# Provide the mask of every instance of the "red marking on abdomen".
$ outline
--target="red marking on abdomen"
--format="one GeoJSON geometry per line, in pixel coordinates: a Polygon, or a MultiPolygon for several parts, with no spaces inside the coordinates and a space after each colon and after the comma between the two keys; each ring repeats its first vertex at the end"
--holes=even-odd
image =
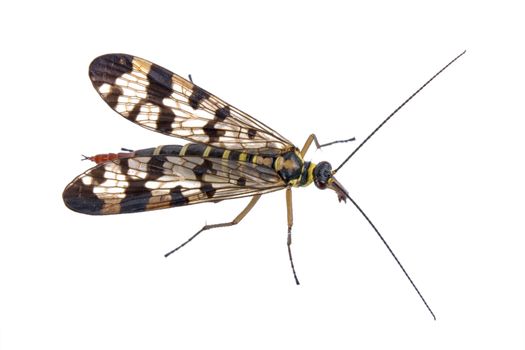
{"type": "Polygon", "coordinates": [[[124,153],[116,153],[98,154],[94,156],[88,157],[85,158],[97,163],[95,164],[99,164],[114,160],[116,159],[127,158],[133,157],[135,154],[135,152],[128,152],[124,153]]]}

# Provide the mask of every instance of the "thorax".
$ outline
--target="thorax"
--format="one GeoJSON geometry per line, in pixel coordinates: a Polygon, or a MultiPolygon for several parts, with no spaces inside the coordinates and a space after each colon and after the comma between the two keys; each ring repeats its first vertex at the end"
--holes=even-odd
{"type": "Polygon", "coordinates": [[[308,186],[313,180],[313,170],[316,165],[310,162],[305,162],[301,156],[298,150],[292,150],[275,157],[273,164],[273,168],[288,185],[295,187],[308,186]]]}

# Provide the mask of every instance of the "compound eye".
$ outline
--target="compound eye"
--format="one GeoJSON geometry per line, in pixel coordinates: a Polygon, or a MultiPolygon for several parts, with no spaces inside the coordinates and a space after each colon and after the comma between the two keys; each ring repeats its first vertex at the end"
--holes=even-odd
{"type": "Polygon", "coordinates": [[[324,189],[327,187],[328,181],[331,178],[332,174],[332,168],[329,162],[320,162],[314,169],[313,176],[314,174],[314,182],[316,186],[320,189],[324,189]]]}
{"type": "Polygon", "coordinates": [[[327,168],[322,169],[322,173],[321,174],[322,178],[327,179],[331,176],[331,167],[327,167],[327,168]]]}

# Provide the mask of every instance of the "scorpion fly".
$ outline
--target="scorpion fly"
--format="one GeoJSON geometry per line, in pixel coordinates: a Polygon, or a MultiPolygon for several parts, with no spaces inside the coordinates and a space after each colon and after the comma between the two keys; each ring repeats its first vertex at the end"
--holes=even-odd
{"type": "Polygon", "coordinates": [[[435,317],[427,303],[397,258],[373,223],[334,176],[343,165],[400,109],[446,68],[463,55],[464,51],[440,70],[397,108],[359,144],[351,154],[335,169],[326,161],[315,164],[303,158],[313,142],[318,148],[355,139],[342,140],[320,145],[314,133],[310,135],[301,149],[266,125],[193,83],[192,79],[187,80],[149,61],[126,54],[108,54],[96,58],[89,67],[89,76],[95,89],[109,106],[125,118],[147,129],[190,141],[184,145],[166,145],[133,151],[124,148],[121,153],[99,154],[88,158],[97,164],[71,181],[62,193],[65,205],[72,210],[84,214],[99,215],[131,213],[246,197],[252,198],[248,204],[232,221],[204,226],[186,241],[165,256],[168,256],[188,243],[205,230],[236,225],[246,216],[264,194],[284,189],[286,194],[288,233],[287,240],[289,258],[295,282],[299,284],[291,253],[291,235],[293,222],[292,201],[292,188],[308,186],[313,183],[319,189],[329,189],[335,192],[339,201],[349,200],[365,218],[383,242],[414,288],[430,313],[435,317]]]}

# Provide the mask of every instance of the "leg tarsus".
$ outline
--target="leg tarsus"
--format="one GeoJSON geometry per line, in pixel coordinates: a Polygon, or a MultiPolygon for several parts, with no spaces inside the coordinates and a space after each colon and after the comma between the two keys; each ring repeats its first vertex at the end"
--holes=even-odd
{"type": "Polygon", "coordinates": [[[292,244],[291,232],[293,224],[293,218],[292,199],[292,195],[291,188],[287,188],[286,191],[287,214],[288,230],[287,241],[287,245],[289,257],[290,262],[294,277],[296,284],[298,285],[300,284],[296,274],[291,251],[291,242],[292,244]]]}
{"type": "Polygon", "coordinates": [[[240,214],[235,217],[231,222],[221,223],[208,225],[208,224],[204,225],[200,230],[183,243],[176,248],[169,252],[163,256],[167,257],[181,248],[187,244],[204,231],[216,228],[232,226],[238,224],[248,213],[253,207],[259,199],[260,199],[261,195],[254,195],[251,199],[247,206],[242,210],[240,214]]]}
{"type": "Polygon", "coordinates": [[[193,235],[183,243],[176,248],[169,252],[164,255],[166,258],[170,255],[177,251],[181,248],[183,247],[191,241],[202,232],[204,231],[206,226],[205,226],[198,231],[198,232],[193,235]]]}
{"type": "Polygon", "coordinates": [[[297,285],[300,285],[300,283],[297,277],[293,261],[291,250],[291,232],[288,233],[287,245],[289,257],[290,262],[293,273],[294,278],[297,285]]]}
{"type": "Polygon", "coordinates": [[[311,134],[306,141],[302,149],[301,150],[301,155],[303,158],[310,147],[312,143],[313,142],[316,146],[317,150],[318,149],[338,143],[344,143],[352,141],[355,141],[355,137],[349,138],[351,139],[339,140],[334,141],[324,144],[320,144],[315,134],[311,134]]]}
{"type": "Polygon", "coordinates": [[[355,141],[355,137],[351,137],[353,138],[342,140],[338,140],[327,143],[326,144],[318,145],[318,148],[320,148],[328,146],[339,143],[344,143],[352,141],[355,141]]]}

